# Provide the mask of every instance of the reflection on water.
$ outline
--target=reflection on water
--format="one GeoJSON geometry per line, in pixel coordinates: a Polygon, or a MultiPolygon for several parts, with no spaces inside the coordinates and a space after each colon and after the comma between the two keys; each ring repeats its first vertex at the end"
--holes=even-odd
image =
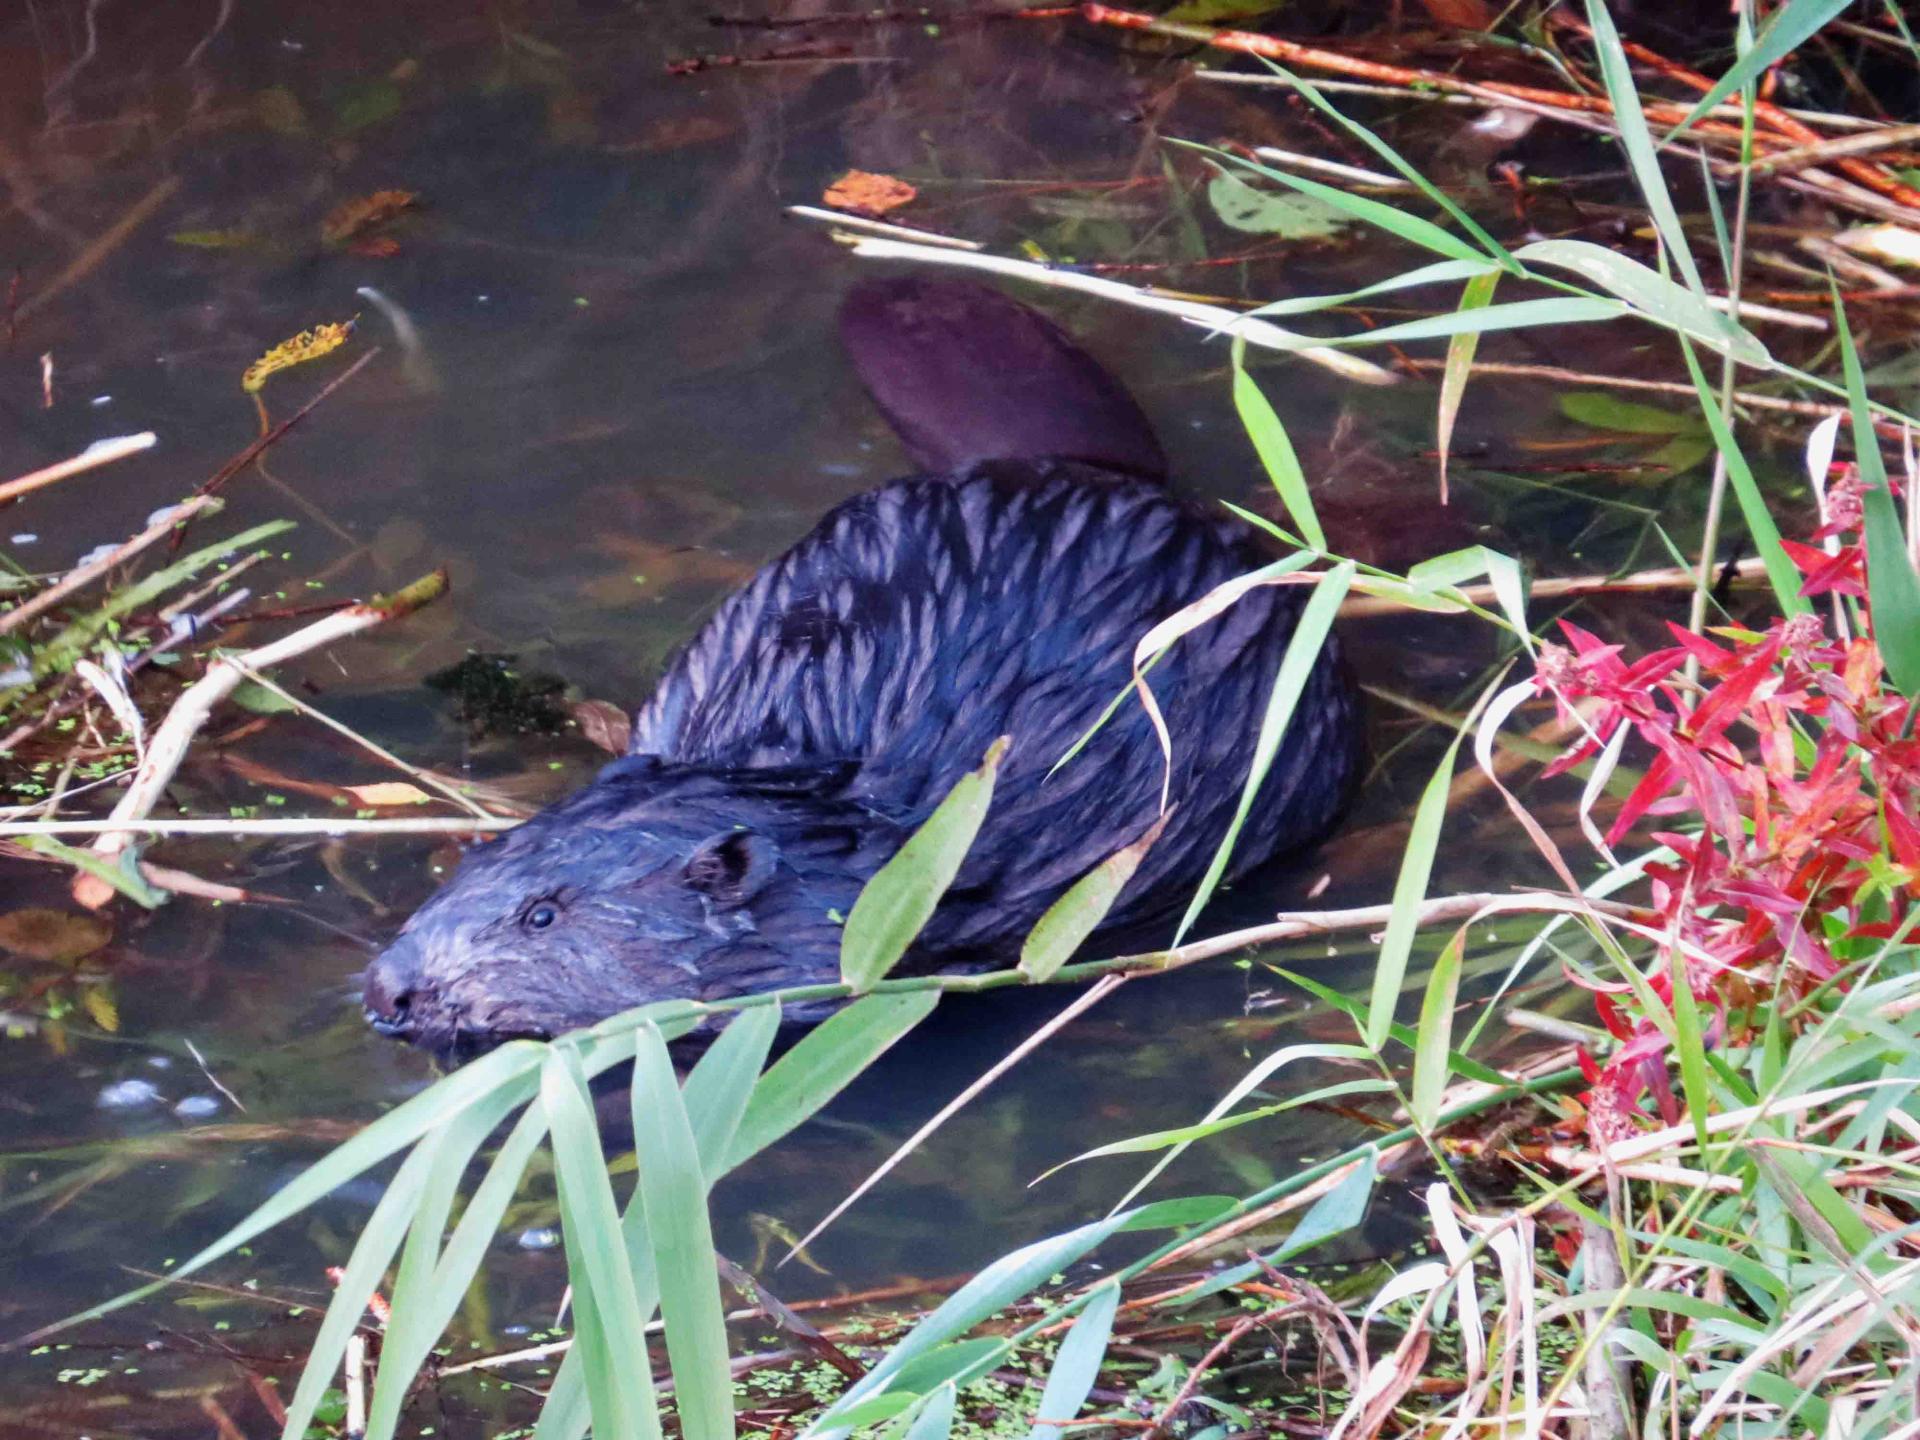
{"type": "MultiPolygon", "coordinates": [[[[1290,248],[1223,229],[1163,167],[1158,136],[1323,144],[1285,105],[1222,86],[1172,84],[1176,69],[1101,39],[1036,25],[871,26],[836,33],[829,62],[721,66],[669,79],[669,60],[779,46],[782,33],[711,28],[698,8],[566,3],[230,6],[181,0],[135,6],[35,0],[0,23],[0,269],[19,275],[0,372],[0,477],[62,458],[101,435],[156,430],[157,449],[12,508],[10,554],[43,569],[126,533],[247,445],[258,424],[238,377],[264,349],[307,326],[360,315],[354,346],[384,352],[227,490],[226,528],[293,513],[302,527],[255,579],[262,603],[283,607],[386,588],[443,563],[455,579],[450,601],[281,676],[339,719],[414,760],[468,771],[536,802],[578,783],[600,756],[577,738],[475,739],[421,677],[480,647],[566,677],[583,694],[629,706],[716,599],[838,501],[905,468],[831,344],[830,316],[857,263],[781,206],[811,200],[848,165],[910,177],[924,194],[912,218],[1008,250],[1117,262],[1189,290],[1266,296],[1344,287],[1406,257],[1354,239],[1290,248]],[[394,188],[419,198],[359,250],[323,240],[322,222],[345,201],[394,188]]],[[[78,1005],[58,1047],[26,1026],[0,1050],[3,1335],[117,1291],[212,1235],[341,1134],[426,1082],[426,1063],[366,1031],[353,1001],[355,972],[451,857],[430,843],[171,844],[170,862],[255,889],[275,903],[114,911],[115,932],[84,963],[108,978],[89,1005],[53,961],[17,965],[14,1003],[22,1016],[78,1005]]],[[[792,1295],[962,1269],[1106,1204],[1117,1190],[1115,1162],[1074,1168],[1029,1191],[1031,1177],[1089,1144],[1191,1120],[1256,1056],[1289,1037],[1348,1038],[1264,969],[1226,965],[1121,991],[964,1113],[812,1249],[828,1277],[790,1266],[792,1295]]],[[[1265,373],[1321,489],[1335,543],[1397,563],[1479,538],[1515,544],[1548,569],[1618,558],[1641,523],[1630,505],[1578,506],[1551,482],[1456,479],[1457,506],[1434,518],[1428,385],[1362,391],[1296,366],[1265,373]]],[[[164,1395],[225,1364],[246,1424],[265,1429],[238,1376],[300,1350],[288,1307],[317,1300],[371,1196],[352,1190],[188,1293],[88,1333],[108,1346],[0,1359],[0,1394],[39,1405],[89,1373],[137,1398],[130,1416],[175,1416],[164,1395]]],[[[803,1230],[919,1122],[1061,1003],[1057,995],[955,1002],[819,1122],[721,1188],[721,1244],[751,1260],[769,1216],[803,1230]]],[[[1221,348],[1172,323],[1048,295],[1047,302],[1139,391],[1193,493],[1270,505],[1224,394],[1221,348]]],[[[309,800],[284,781],[388,779],[346,740],[292,717],[262,726],[235,714],[180,779],[176,798],[202,812],[298,813],[309,800]]],[[[1350,837],[1232,900],[1239,919],[1298,902],[1323,872],[1335,898],[1378,897],[1395,856],[1389,826],[1430,751],[1424,744],[1376,776],[1350,837]]],[[[1454,706],[1491,656],[1486,636],[1449,621],[1356,625],[1351,646],[1363,680],[1454,706]]],[[[494,1344],[547,1317],[564,1280],[537,1194],[504,1244],[475,1331],[494,1344]]],[[[1256,1185],[1350,1133],[1324,1115],[1240,1130],[1182,1167],[1188,1189],[1256,1185]]],[[[1552,396],[1484,390],[1470,398],[1461,447],[1506,456],[1552,396]]],[[[6,908],[62,904],[57,872],[4,860],[6,908]]],[[[1471,191],[1487,158],[1415,132],[1424,159],[1471,191]]],[[[1459,845],[1435,885],[1479,886],[1509,858],[1459,845]]],[[[288,416],[330,371],[270,381],[274,419],[288,416]]],[[[1408,727],[1378,720],[1382,751],[1408,727]]]]}

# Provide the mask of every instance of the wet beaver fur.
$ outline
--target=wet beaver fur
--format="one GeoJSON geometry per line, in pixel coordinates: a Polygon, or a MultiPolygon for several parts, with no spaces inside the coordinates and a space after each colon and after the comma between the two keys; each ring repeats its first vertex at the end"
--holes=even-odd
{"type": "MultiPolygon", "coordinates": [[[[1048,774],[1125,687],[1133,644],[1151,624],[1268,558],[1239,522],[1193,511],[1163,489],[1163,453],[1132,398],[1049,321],[995,291],[965,282],[902,277],[858,286],[842,309],[842,343],[922,472],[845,502],[719,609],[667,671],[634,723],[628,753],[586,786],[493,843],[476,847],[366,973],[363,1002],[375,1028],[452,1055],[518,1036],[551,1036],[652,1000],[720,997],[836,979],[841,922],[865,883],[999,735],[1012,738],[989,812],[959,876],[905,963],[924,969],[1001,962],[1070,883],[1147,829],[1159,810],[1163,757],[1142,707],[1129,698],[1077,757],[1048,774]]],[[[1108,927],[1139,923],[1186,901],[1234,813],[1270,688],[1303,603],[1299,589],[1266,587],[1181,641],[1150,675],[1173,738],[1172,819],[1109,914],[1108,927]]],[[[1350,687],[1332,642],[1321,656],[1235,849],[1234,873],[1313,841],[1333,822],[1353,782],[1359,726],[1350,687]]]]}

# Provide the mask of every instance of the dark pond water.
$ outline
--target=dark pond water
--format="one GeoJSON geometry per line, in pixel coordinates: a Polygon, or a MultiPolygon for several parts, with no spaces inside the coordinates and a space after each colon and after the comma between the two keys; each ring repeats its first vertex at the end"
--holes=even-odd
{"type": "MultiPolygon", "coordinates": [[[[52,462],[104,435],[155,430],[155,450],[12,506],[0,537],[22,566],[58,569],[218,470],[257,430],[239,375],[268,346],[310,325],[361,315],[353,350],[385,350],[270,453],[273,482],[243,473],[209,534],[287,515],[302,525],[252,578],[266,606],[383,590],[444,564],[453,595],[402,625],[308,660],[281,676],[341,721],[404,755],[541,801],[576,785],[603,757],[578,737],[475,738],[422,677],[475,649],[511,653],[589,696],[630,706],[715,601],[837,502],[906,468],[831,342],[835,301],[865,264],[784,212],[852,166],[908,177],[923,191],[909,218],[1013,252],[1140,267],[1122,275],[1230,298],[1341,289],[1413,263],[1401,248],[1351,235],[1300,245],[1224,228],[1207,208],[1192,166],[1166,171],[1161,136],[1347,151],[1274,97],[1180,78],[1183,60],[1044,25],[881,25],[823,32],[834,56],[667,75],[667,62],[709,52],[762,51],[818,39],[709,26],[703,6],[561,3],[322,5],[24,0],[0,18],[0,284],[20,276],[0,373],[0,476],[52,462]],[[322,244],[321,221],[349,199],[392,187],[420,195],[376,255],[322,244]],[[419,339],[411,353],[363,286],[405,312],[419,339]]],[[[369,948],[431,889],[450,852],[430,841],[169,844],[166,860],[286,903],[115,910],[86,1006],[60,966],[16,958],[9,972],[18,1027],[0,1046],[0,1337],[112,1294],[231,1223],[344,1132],[428,1082],[426,1062],[368,1032],[351,997],[369,948]]],[[[1348,1037],[1265,970],[1225,964],[1125,989],[975,1104],[813,1249],[824,1274],[789,1267],[793,1297],[963,1270],[1107,1204],[1124,1180],[1110,1164],[1027,1182],[1086,1145],[1191,1120],[1257,1056],[1288,1039],[1348,1037]]],[[[1665,560],[1645,528],[1658,509],[1685,541],[1700,478],[1632,468],[1649,448],[1563,422],[1552,386],[1488,381],[1469,395],[1453,507],[1436,508],[1430,377],[1377,391],[1295,364],[1261,372],[1312,473],[1336,546],[1398,566],[1478,539],[1515,550],[1547,573],[1665,560]]],[[[271,1429],[244,1371],[284,1371],[307,1333],[284,1312],[323,1295],[369,1197],[351,1193],[262,1242],[213,1282],[86,1331],[72,1350],[0,1356],[0,1410],[51,1434],[206,1434],[209,1393],[251,1434],[271,1429]]],[[[1056,997],[956,1002],[822,1119],[723,1187],[716,1206],[722,1248],[750,1263],[775,1224],[804,1229],[922,1120],[1060,1003],[1056,997]]],[[[1032,291],[1129,381],[1159,425],[1190,493],[1274,508],[1228,402],[1223,350],[1172,321],[1032,291]]],[[[1233,896],[1228,921],[1303,903],[1384,898],[1407,805],[1429,768],[1437,734],[1386,702],[1373,717],[1376,768],[1353,825],[1320,853],[1233,896]]],[[[355,784],[392,778],[353,744],[294,716],[253,729],[231,712],[175,789],[196,812],[324,810],[296,782],[355,784]]],[[[1348,642],[1362,681],[1444,711],[1462,706],[1496,654],[1485,632],[1454,620],[1354,622],[1348,642]]],[[[466,1324],[488,1346],[545,1323],[565,1279],[538,1189],[515,1221],[466,1324]]],[[[1181,1170],[1187,1190],[1257,1185],[1357,1134],[1345,1119],[1310,1114],[1233,1134],[1181,1170]]],[[[1513,231],[1511,205],[1485,178],[1498,147],[1441,112],[1375,112],[1426,166],[1513,231]]],[[[1435,889],[1496,885],[1535,873],[1489,809],[1460,811],[1435,889]]],[[[1504,359],[1665,374],[1645,335],[1582,333],[1488,344],[1504,359]]],[[[1554,233],[1613,234],[1604,185],[1582,202],[1543,200],[1530,222],[1554,233]]],[[[66,903],[57,871],[0,859],[5,909],[66,903]]],[[[1522,147],[1535,164],[1577,175],[1612,163],[1544,135],[1522,147]]],[[[273,380],[267,400],[283,419],[340,365],[273,380]]],[[[1365,950],[1306,955],[1333,984],[1365,980],[1365,950]]],[[[1659,610],[1612,608],[1615,626],[1650,626],[1659,610]]]]}

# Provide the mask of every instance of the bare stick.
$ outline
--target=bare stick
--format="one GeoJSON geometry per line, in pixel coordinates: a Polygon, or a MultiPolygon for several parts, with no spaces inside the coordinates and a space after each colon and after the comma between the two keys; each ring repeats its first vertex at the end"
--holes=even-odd
{"type": "Polygon", "coordinates": [[[204,1056],[191,1039],[185,1039],[183,1043],[208,1081],[219,1093],[227,1098],[240,1113],[247,1113],[247,1108],[234,1092],[228,1087],[213,1073],[204,1056]]]}
{"type": "Polygon", "coordinates": [[[29,492],[76,474],[83,473],[150,448],[157,442],[157,436],[150,432],[95,441],[77,456],[0,484],[0,503],[8,502],[29,492]]]}
{"type": "MultiPolygon", "coordinates": [[[[216,707],[242,682],[248,669],[261,670],[405,615],[445,593],[446,572],[436,571],[393,595],[336,611],[294,633],[233,658],[215,657],[202,677],[180,695],[152,737],[147,754],[111,817],[117,820],[142,819],[151,812],[184,759],[190,743],[216,707]]],[[[92,909],[105,904],[114,891],[98,877],[82,874],[73,885],[75,900],[92,909]]],[[[113,861],[131,845],[131,833],[123,830],[103,834],[91,848],[106,861],[113,861]]]]}
{"type": "Polygon", "coordinates": [[[233,657],[232,662],[251,681],[281,698],[296,710],[359,745],[383,761],[412,778],[439,791],[443,796],[476,817],[491,818],[490,813],[453,784],[430,771],[414,766],[337,720],[303,701],[267,677],[247,665],[243,657],[233,657]]]}
{"type": "MultiPolygon", "coordinates": [[[[1536,580],[1529,589],[1530,598],[1570,598],[1597,594],[1693,591],[1698,579],[1689,569],[1665,568],[1619,576],[1589,575],[1536,580]]],[[[1427,613],[1451,613],[1431,610],[1387,596],[1361,596],[1348,598],[1339,609],[1341,619],[1404,613],[1415,609],[1427,613]]],[[[1757,585],[1765,582],[1764,562],[1755,557],[1738,562],[1733,571],[1733,584],[1757,585]]],[[[1494,587],[1487,584],[1458,586],[1458,594],[1476,605],[1494,605],[1500,601],[1494,587]]]]}
{"type": "Polygon", "coordinates": [[[867,217],[831,209],[806,205],[789,205],[786,213],[800,218],[824,221],[828,223],[877,235],[978,252],[984,247],[977,242],[872,219],[867,217]]]}
{"type": "MultiPolygon", "coordinates": [[[[1697,401],[1698,392],[1691,384],[1590,373],[1554,366],[1475,361],[1471,373],[1546,380],[1550,382],[1679,395],[1697,401]]],[[[1821,419],[1834,415],[1847,416],[1851,413],[1845,404],[1793,400],[1737,390],[1734,397],[1737,403],[1748,408],[1821,419]]],[[[1408,368],[1418,371],[1441,371],[1445,360],[1415,358],[1402,362],[1408,368]]],[[[1897,437],[1903,433],[1898,424],[1876,417],[1875,423],[1883,433],[1897,437]]]]}
{"type": "Polygon", "coordinates": [[[469,834],[510,830],[522,822],[514,818],[449,816],[372,819],[319,816],[263,819],[206,818],[165,818],[89,819],[0,822],[0,837],[41,835],[54,836],[144,835],[157,837],[180,836],[209,836],[338,837],[351,836],[469,834]]]}
{"type": "Polygon", "coordinates": [[[148,547],[172,533],[176,527],[191,519],[218,509],[224,503],[211,496],[195,496],[167,509],[163,515],[146,529],[102,557],[67,573],[60,581],[0,617],[0,636],[9,633],[148,547]]]}
{"type": "Polygon", "coordinates": [[[51,281],[26,299],[15,312],[15,320],[24,320],[90,274],[109,256],[129,239],[138,227],[178,191],[182,182],[178,176],[167,176],[160,181],[138,201],[111,227],[93,241],[51,281]]]}
{"type": "Polygon", "coordinates": [[[344,1355],[343,1374],[346,1401],[345,1434],[354,1440],[365,1435],[367,1415],[366,1368],[367,1344],[365,1335],[357,1331],[349,1337],[344,1355]]]}
{"type": "Polygon", "coordinates": [[[1793,149],[1778,152],[1755,161],[1751,169],[1755,176],[1803,169],[1842,156],[1859,155],[1881,149],[1892,148],[1920,138],[1920,124],[1904,124],[1859,134],[1804,144],[1793,149]]]}
{"type": "Polygon", "coordinates": [[[835,1220],[894,1169],[941,1126],[1041,1044],[1125,982],[1125,975],[1106,975],[1021,1042],[931,1117],[823,1217],[805,1236],[795,1242],[774,1268],[781,1268],[817,1239],[835,1220]]]}

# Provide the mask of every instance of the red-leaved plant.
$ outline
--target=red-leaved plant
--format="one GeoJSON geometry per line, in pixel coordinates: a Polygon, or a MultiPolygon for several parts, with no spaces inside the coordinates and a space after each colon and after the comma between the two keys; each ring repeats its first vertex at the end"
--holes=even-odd
{"type": "MultiPolygon", "coordinates": [[[[1653,753],[1644,775],[1621,806],[1605,839],[1611,846],[1642,820],[1691,815],[1698,827],[1651,832],[1677,859],[1648,865],[1650,924],[1663,938],[1645,981],[1662,1005],[1672,1007],[1672,975],[1681,974],[1709,1021],[1710,1041],[1749,1025],[1756,1002],[1795,997],[1839,975],[1849,961],[1895,931],[1920,886],[1920,739],[1913,738],[1909,701],[1888,686],[1871,626],[1857,478],[1847,466],[1827,495],[1827,522],[1812,540],[1846,539],[1833,548],[1787,542],[1786,551],[1805,577],[1801,595],[1842,597],[1827,618],[1811,612],[1777,620],[1763,632],[1718,627],[1710,639],[1670,625],[1676,644],[1628,664],[1621,650],[1564,621],[1567,646],[1542,644],[1534,683],[1570,717],[1574,701],[1593,701],[1578,743],[1548,769],[1554,774],[1603,751],[1620,726],[1629,726],[1653,753]],[[1680,676],[1689,659],[1698,661],[1698,687],[1680,676]]],[[[1591,1083],[1585,1128],[1602,1143],[1633,1133],[1649,1093],[1665,1124],[1680,1119],[1667,1064],[1668,1032],[1645,1014],[1630,985],[1573,975],[1594,993],[1599,1017],[1620,1044],[1602,1065],[1582,1057],[1591,1083]]]]}

